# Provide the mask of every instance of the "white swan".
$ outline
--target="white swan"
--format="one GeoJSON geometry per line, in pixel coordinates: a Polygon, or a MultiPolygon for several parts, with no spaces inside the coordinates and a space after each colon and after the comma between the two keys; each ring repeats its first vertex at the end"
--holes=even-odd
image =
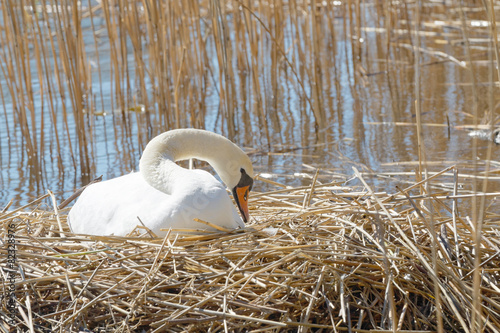
{"type": "Polygon", "coordinates": [[[140,161],[140,171],[91,185],[87,187],[69,213],[68,222],[72,231],[80,234],[125,236],[142,223],[157,235],[162,237],[166,232],[159,229],[213,229],[192,219],[197,218],[229,229],[243,228],[244,224],[231,201],[223,185],[208,172],[201,170],[189,170],[177,165],[176,161],[194,158],[206,161],[213,167],[227,187],[231,189],[244,221],[248,221],[248,196],[253,184],[253,169],[250,159],[241,149],[225,137],[204,130],[190,129],[178,129],[163,133],[151,140],[146,147],[140,161]]]}

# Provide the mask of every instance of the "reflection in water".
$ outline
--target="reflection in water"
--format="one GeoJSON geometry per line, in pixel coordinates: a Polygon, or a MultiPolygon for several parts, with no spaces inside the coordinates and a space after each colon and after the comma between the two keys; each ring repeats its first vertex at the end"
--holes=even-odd
{"type": "MultiPolygon", "coordinates": [[[[155,3],[156,8],[144,8],[134,2],[121,0],[121,6],[111,7],[90,1],[90,7],[80,6],[77,17],[63,8],[10,6],[14,16],[8,21],[2,18],[0,73],[3,109],[0,124],[1,188],[0,205],[12,200],[17,207],[50,189],[61,199],[100,174],[109,179],[137,169],[141,152],[151,137],[168,129],[179,127],[206,128],[225,135],[248,149],[258,172],[276,174],[274,180],[293,185],[310,183],[309,178],[289,177],[295,173],[322,168],[320,180],[327,182],[338,173],[352,174],[351,166],[370,172],[415,172],[418,158],[415,100],[415,57],[418,50],[423,131],[423,149],[429,170],[440,170],[452,164],[458,164],[462,173],[476,173],[475,167],[484,170],[484,163],[470,163],[488,157],[487,142],[477,141],[477,149],[464,129],[476,123],[491,124],[498,96],[498,87],[493,85],[495,69],[486,15],[476,2],[466,8],[468,44],[464,42],[463,26],[457,9],[436,3],[424,4],[419,29],[415,31],[414,4],[365,3],[357,7],[349,2],[323,2],[314,8],[293,1],[281,6],[264,3],[229,2],[219,8],[183,6],[182,2],[155,3]],[[421,35],[419,49],[414,48],[416,32],[421,35]]],[[[374,178],[375,186],[388,187],[386,179],[374,178]]],[[[490,179],[490,190],[498,190],[498,180],[490,179]]],[[[494,146],[491,159],[498,160],[498,153],[494,146]]],[[[256,183],[256,191],[270,185],[256,183]]],[[[386,191],[395,191],[392,185],[386,191]]]]}
{"type": "Polygon", "coordinates": [[[476,137],[485,140],[493,141],[496,145],[500,144],[500,129],[491,130],[489,129],[483,129],[479,130],[473,130],[468,133],[470,137],[476,137]]]}

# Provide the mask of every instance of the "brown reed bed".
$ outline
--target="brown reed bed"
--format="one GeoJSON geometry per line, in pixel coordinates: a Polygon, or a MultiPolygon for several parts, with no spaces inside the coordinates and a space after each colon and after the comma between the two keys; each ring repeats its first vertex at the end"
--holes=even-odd
{"type": "MultiPolygon", "coordinates": [[[[498,215],[486,212],[478,247],[474,238],[475,226],[468,216],[459,215],[455,206],[470,195],[457,190],[433,190],[432,183],[440,173],[393,193],[374,192],[356,170],[355,175],[363,186],[352,188],[336,183],[320,183],[317,174],[311,174],[311,186],[291,187],[263,179],[276,187],[273,191],[253,194],[251,204],[252,221],[245,230],[187,235],[170,234],[164,238],[154,238],[140,227],[129,237],[101,237],[76,235],[69,232],[65,222],[65,211],[41,211],[36,206],[44,197],[30,205],[11,212],[3,211],[0,216],[2,239],[5,243],[8,224],[15,224],[17,267],[15,290],[17,299],[16,326],[18,330],[76,332],[85,328],[97,332],[112,331],[185,332],[262,331],[318,332],[435,332],[441,327],[444,332],[473,332],[476,324],[485,332],[498,332],[500,325],[500,224],[498,215]],[[480,308],[475,312],[473,295],[480,295],[480,308]],[[413,190],[426,185],[426,195],[416,195],[413,190]],[[480,284],[474,285],[474,270],[479,270],[480,284]]],[[[4,315],[6,310],[3,303],[0,310],[4,315]]]]}

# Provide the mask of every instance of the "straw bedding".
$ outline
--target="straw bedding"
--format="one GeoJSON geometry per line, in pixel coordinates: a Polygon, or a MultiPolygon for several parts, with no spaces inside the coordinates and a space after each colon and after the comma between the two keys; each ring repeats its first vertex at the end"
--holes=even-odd
{"type": "MultiPolygon", "coordinates": [[[[251,203],[252,224],[242,231],[180,235],[172,231],[167,238],[154,238],[141,227],[130,237],[90,237],[71,234],[65,222],[65,212],[37,210],[35,202],[31,211],[4,213],[0,215],[2,241],[6,239],[7,225],[15,223],[16,255],[18,269],[15,287],[17,300],[16,327],[20,330],[76,332],[81,331],[161,332],[273,331],[376,332],[399,330],[418,332],[436,331],[441,321],[445,332],[469,332],[477,321],[485,332],[498,332],[500,325],[500,290],[499,221],[487,214],[479,247],[475,246],[473,225],[468,217],[458,215],[453,208],[453,199],[430,195],[425,199],[410,199],[411,187],[392,194],[375,193],[365,184],[357,191],[334,183],[320,184],[314,176],[310,186],[291,188],[277,186],[275,191],[254,194],[251,203]],[[479,274],[474,274],[474,257],[479,248],[479,274]],[[479,301],[474,303],[473,294],[480,289],[479,301]]],[[[2,299],[2,319],[7,310],[2,299]]],[[[3,276],[7,275],[2,255],[3,276]]]]}

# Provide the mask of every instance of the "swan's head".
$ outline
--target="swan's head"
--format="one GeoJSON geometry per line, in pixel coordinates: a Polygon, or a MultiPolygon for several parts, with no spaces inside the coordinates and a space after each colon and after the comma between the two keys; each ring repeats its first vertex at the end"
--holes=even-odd
{"type": "Polygon", "coordinates": [[[171,167],[165,167],[166,161],[177,161],[194,158],[206,161],[211,164],[224,183],[232,192],[244,221],[249,221],[248,202],[248,195],[252,188],[254,175],[252,163],[247,155],[235,144],[223,136],[205,130],[191,129],[177,129],[160,134],[149,142],[145,149],[140,162],[140,170],[148,183],[163,192],[170,194],[172,189],[169,181],[172,176],[171,167]]]}
{"type": "Polygon", "coordinates": [[[238,148],[239,151],[237,155],[230,159],[226,160],[226,164],[224,168],[219,168],[215,167],[221,179],[228,187],[232,192],[235,201],[243,218],[244,222],[248,222],[250,218],[249,214],[248,205],[249,193],[252,189],[253,185],[253,179],[254,175],[252,163],[246,154],[238,148]]]}
{"type": "Polygon", "coordinates": [[[244,222],[248,222],[250,218],[248,208],[248,201],[249,193],[253,186],[253,178],[246,173],[245,169],[241,168],[240,171],[241,175],[240,180],[236,186],[232,188],[233,196],[240,211],[242,215],[244,222]]]}

